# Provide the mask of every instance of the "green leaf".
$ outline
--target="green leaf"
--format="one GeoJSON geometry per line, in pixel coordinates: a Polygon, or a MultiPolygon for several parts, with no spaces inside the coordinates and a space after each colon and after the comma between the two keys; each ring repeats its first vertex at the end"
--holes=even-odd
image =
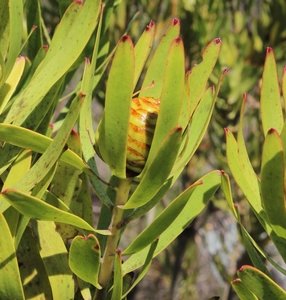
{"type": "Polygon", "coordinates": [[[208,80],[213,70],[219,56],[222,44],[221,38],[216,38],[207,45],[202,54],[202,62],[199,64],[194,66],[190,72],[187,77],[187,88],[189,92],[190,112],[190,118],[193,113],[201,98],[204,95],[208,80]]]}
{"type": "MultiPolygon", "coordinates": [[[[9,47],[7,56],[5,60],[6,61],[5,66],[5,71],[4,69],[5,74],[3,78],[1,78],[5,80],[10,73],[11,69],[12,69],[17,57],[20,53],[22,41],[23,25],[23,0],[8,0],[9,12],[9,47]]],[[[6,13],[7,15],[7,10],[6,13]]]]}
{"type": "Polygon", "coordinates": [[[131,286],[124,294],[121,299],[125,298],[138,284],[145,276],[147,273],[151,265],[152,261],[156,248],[158,244],[158,239],[151,244],[144,263],[140,272],[134,281],[131,286]]]}
{"type": "Polygon", "coordinates": [[[197,185],[202,184],[202,182],[197,182],[192,185],[182,193],[167,206],[155,219],[150,225],[139,234],[123,252],[123,255],[129,255],[139,251],[146,247],[159,237],[173,222],[177,217],[183,209],[190,198],[197,185]]]}
{"type": "Polygon", "coordinates": [[[3,214],[0,214],[0,229],[1,233],[0,244],[0,263],[1,267],[0,276],[0,299],[25,299],[23,291],[22,286],[16,255],[16,251],[14,247],[14,242],[12,237],[10,231],[3,214]]]}
{"type": "MultiPolygon", "coordinates": [[[[194,218],[205,208],[209,200],[214,194],[219,187],[221,183],[221,171],[214,171],[207,174],[199,180],[204,183],[196,187],[189,200],[183,209],[171,225],[160,235],[158,245],[154,254],[154,256],[158,255],[162,251],[180,234],[182,233],[185,227],[189,225],[194,218]]],[[[142,266],[148,254],[149,247],[146,248],[130,256],[123,264],[123,274],[126,274],[142,266]]]]}
{"type": "Polygon", "coordinates": [[[239,298],[241,300],[259,300],[252,292],[248,290],[240,279],[236,279],[231,282],[232,287],[239,298]]]}
{"type": "Polygon", "coordinates": [[[285,173],[283,146],[282,142],[278,133],[275,129],[270,129],[267,134],[265,140],[263,147],[261,174],[261,185],[262,203],[271,225],[273,229],[280,238],[286,238],[286,212],[284,194],[284,171],[285,173]]]}
{"type": "Polygon", "coordinates": [[[75,285],[71,270],[69,269],[68,262],[68,255],[67,250],[63,241],[61,237],[56,230],[56,226],[52,222],[38,221],[37,224],[37,234],[39,238],[39,252],[42,259],[49,279],[50,285],[52,291],[53,299],[73,299],[74,293],[75,285]]]}
{"type": "Polygon", "coordinates": [[[160,107],[150,151],[145,166],[147,169],[157,153],[160,146],[166,137],[172,129],[178,126],[180,114],[181,113],[183,96],[185,81],[185,70],[184,47],[181,38],[177,38],[172,41],[167,57],[164,76],[162,84],[162,92],[160,96],[160,107]]]}
{"type": "Polygon", "coordinates": [[[258,299],[265,300],[273,299],[278,300],[282,300],[286,299],[286,291],[279,286],[271,279],[263,273],[254,267],[245,265],[246,266],[241,267],[238,272],[238,276],[243,283],[246,288],[258,297],[258,299]]]}
{"type": "Polygon", "coordinates": [[[11,71],[7,79],[1,88],[0,93],[0,114],[2,113],[8,102],[15,91],[23,73],[25,65],[26,60],[24,56],[21,56],[17,58],[12,70],[11,71]]]}
{"type": "Polygon", "coordinates": [[[114,267],[114,279],[113,284],[112,295],[111,300],[116,300],[121,299],[122,295],[123,284],[122,267],[121,269],[122,264],[121,259],[121,254],[122,253],[118,252],[115,254],[114,267]]]}
{"type": "Polygon", "coordinates": [[[146,166],[144,173],[142,177],[138,186],[127,202],[123,208],[125,209],[136,208],[142,206],[151,200],[156,194],[167,179],[172,168],[178,152],[181,142],[182,128],[177,128],[172,131],[162,144],[158,151],[158,152],[154,159],[149,166],[146,166]]]}
{"type": "Polygon", "coordinates": [[[233,215],[240,226],[243,243],[251,260],[253,264],[263,272],[267,272],[267,270],[265,266],[264,259],[265,258],[262,252],[258,249],[257,250],[257,246],[252,238],[246,230],[242,223],[241,222],[239,214],[237,210],[234,205],[234,201],[233,201],[231,189],[229,176],[224,172],[222,172],[222,177],[221,188],[223,192],[230,209],[233,215]]]}
{"type": "Polygon", "coordinates": [[[278,132],[280,134],[284,123],[283,118],[280,95],[279,81],[278,80],[276,63],[274,55],[272,48],[268,47],[267,49],[262,80],[261,93],[260,104],[261,102],[261,115],[263,131],[265,136],[271,128],[275,128],[278,132]]]}
{"type": "Polygon", "coordinates": [[[2,196],[16,209],[21,213],[27,217],[34,218],[39,220],[52,221],[61,223],[68,224],[90,231],[97,232],[101,234],[110,234],[109,230],[96,230],[85,221],[79,217],[68,212],[59,209],[48,204],[37,198],[25,193],[14,190],[8,189],[2,192],[2,196]]]}
{"type": "Polygon", "coordinates": [[[79,126],[80,141],[84,158],[88,165],[91,169],[94,174],[90,174],[91,182],[94,188],[94,190],[97,196],[101,201],[103,203],[107,205],[111,203],[106,193],[106,189],[102,182],[100,181],[96,164],[94,158],[95,154],[94,145],[94,135],[92,109],[92,93],[94,88],[93,83],[94,79],[94,75],[97,59],[99,43],[102,21],[102,12],[101,12],[99,24],[97,30],[96,38],[93,51],[91,63],[86,59],[85,68],[86,68],[83,76],[81,88],[82,93],[86,95],[85,100],[80,111],[79,126]]]}
{"type": "Polygon", "coordinates": [[[5,120],[6,123],[14,123],[14,125],[21,125],[27,118],[36,106],[40,103],[43,98],[51,88],[70,68],[82,52],[96,26],[102,1],[96,0],[87,0],[83,2],[74,1],[66,11],[59,24],[56,30],[46,56],[38,67],[28,86],[21,91],[17,96],[5,120]]]}
{"type": "Polygon", "coordinates": [[[190,125],[186,129],[178,158],[171,173],[174,177],[173,182],[177,179],[186,165],[190,160],[198,147],[206,131],[211,118],[215,102],[215,99],[212,88],[208,88],[192,117],[190,125]]]}
{"type": "MultiPolygon", "coordinates": [[[[52,143],[54,140],[46,136],[40,134],[31,130],[13,125],[6,124],[0,123],[0,140],[7,143],[26,149],[30,149],[35,152],[40,153],[44,153],[47,149],[52,143]]],[[[69,149],[61,153],[60,160],[72,166],[77,169],[82,171],[88,167],[78,155],[69,149]]]]}
{"type": "Polygon", "coordinates": [[[249,162],[246,158],[244,154],[239,151],[238,145],[232,133],[227,129],[225,129],[226,137],[226,151],[228,164],[232,174],[235,180],[245,195],[251,206],[258,216],[263,210],[260,195],[260,190],[257,177],[252,168],[250,168],[249,162]]]}
{"type": "Polygon", "coordinates": [[[69,265],[72,271],[81,279],[94,285],[98,289],[102,289],[98,282],[98,277],[100,265],[100,256],[101,258],[99,243],[94,235],[91,234],[87,236],[78,236],[74,238],[71,244],[69,255],[69,265]]]}
{"type": "Polygon", "coordinates": [[[133,87],[135,88],[142,71],[146,61],[151,51],[155,35],[155,24],[152,20],[146,27],[144,31],[137,42],[135,46],[135,69],[134,82],[133,87]]]}
{"type": "Polygon", "coordinates": [[[127,144],[128,130],[132,95],[134,78],[134,68],[135,64],[134,57],[134,48],[131,39],[125,35],[118,44],[109,74],[106,90],[105,112],[102,122],[102,130],[99,131],[99,139],[98,144],[100,153],[105,161],[110,167],[115,175],[122,178],[126,177],[126,166],[127,144]]]}
{"type": "Polygon", "coordinates": [[[286,67],[285,65],[283,69],[282,82],[282,93],[284,101],[284,108],[286,108],[286,67]]]}
{"type": "Polygon", "coordinates": [[[74,100],[64,121],[54,140],[49,146],[44,153],[27,173],[25,177],[19,182],[17,186],[21,186],[21,190],[30,191],[36,184],[42,180],[51,169],[60,157],[65,146],[71,131],[78,117],[81,106],[83,99],[83,95],[78,95],[74,100]]]}
{"type": "MultiPolygon", "coordinates": [[[[13,187],[26,173],[29,169],[31,164],[32,155],[30,150],[26,150],[21,153],[17,158],[13,164],[3,185],[2,191],[8,188],[9,187],[13,187]]],[[[3,213],[10,205],[2,196],[0,193],[0,213],[3,213]]]]}
{"type": "Polygon", "coordinates": [[[174,18],[168,28],[166,32],[162,37],[151,60],[151,61],[146,73],[139,96],[142,97],[149,97],[158,98],[161,96],[165,69],[167,58],[171,44],[174,39],[179,36],[180,32],[180,21],[176,18],[174,18]]]}

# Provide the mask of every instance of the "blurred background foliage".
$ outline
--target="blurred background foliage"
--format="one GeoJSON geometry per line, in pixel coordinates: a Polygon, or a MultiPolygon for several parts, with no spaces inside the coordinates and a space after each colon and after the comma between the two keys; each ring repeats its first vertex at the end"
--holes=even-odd
{"type": "MultiPolygon", "coordinates": [[[[172,17],[180,18],[188,70],[199,61],[204,46],[215,37],[220,37],[223,42],[222,52],[212,79],[213,83],[217,83],[222,70],[228,67],[229,71],[224,80],[211,124],[207,135],[172,193],[176,194],[210,169],[223,169],[228,171],[225,156],[225,146],[224,127],[229,127],[232,131],[236,131],[243,94],[248,93],[245,125],[245,137],[252,164],[257,171],[260,167],[261,145],[259,106],[259,88],[265,54],[265,50],[268,45],[274,48],[280,78],[286,60],[286,2],[282,0],[226,0],[172,0],[105,1],[106,12],[109,16],[104,24],[105,32],[101,42],[101,49],[112,50],[122,35],[127,31],[135,42],[151,19],[156,22],[156,34],[157,40],[172,17]]],[[[130,299],[209,299],[217,295],[222,299],[237,299],[228,285],[238,267],[250,261],[241,243],[237,226],[228,211],[224,199],[218,194],[205,213],[192,223],[167,250],[156,259],[149,274],[133,293],[130,299]]],[[[240,191],[234,186],[234,199],[239,202],[243,222],[250,233],[260,245],[278,261],[280,259],[250,210],[240,191]]],[[[49,32],[53,32],[61,14],[69,4],[71,0],[44,0],[42,4],[44,21],[49,32]]],[[[104,104],[105,78],[103,78],[95,91],[96,106],[95,119],[99,118],[100,106],[104,104]]],[[[278,272],[272,275],[283,286],[278,272]]],[[[127,236],[131,239],[135,233],[130,232],[127,236]]],[[[29,55],[34,56],[33,49],[29,49],[29,55]]],[[[85,55],[90,55],[88,48],[85,55]]],[[[146,220],[140,220],[148,223],[148,215],[146,220]]],[[[163,203],[168,201],[168,195],[163,203]]]]}

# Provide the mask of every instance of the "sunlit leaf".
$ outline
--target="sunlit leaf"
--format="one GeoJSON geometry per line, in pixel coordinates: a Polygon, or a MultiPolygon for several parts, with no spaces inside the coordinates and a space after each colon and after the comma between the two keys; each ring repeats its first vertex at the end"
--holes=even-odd
{"type": "Polygon", "coordinates": [[[260,105],[261,103],[261,117],[263,130],[265,137],[270,128],[274,128],[280,133],[284,124],[281,103],[279,82],[278,80],[276,63],[274,55],[272,48],[268,47],[267,49],[262,80],[260,105]]]}
{"type": "Polygon", "coordinates": [[[87,236],[78,236],[73,239],[70,249],[69,254],[69,265],[72,271],[80,278],[85,281],[90,283],[96,287],[96,288],[100,289],[101,287],[98,282],[98,278],[100,263],[100,256],[101,258],[99,243],[94,235],[91,234],[87,236]]]}

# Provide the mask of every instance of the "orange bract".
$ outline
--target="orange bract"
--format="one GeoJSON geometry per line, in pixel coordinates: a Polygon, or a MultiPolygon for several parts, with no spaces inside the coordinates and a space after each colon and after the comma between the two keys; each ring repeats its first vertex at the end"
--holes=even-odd
{"type": "Polygon", "coordinates": [[[130,117],[128,133],[127,156],[127,168],[132,171],[140,173],[144,167],[149,151],[152,141],[156,123],[159,110],[160,100],[149,97],[141,97],[132,99],[131,106],[131,113],[130,117]]]}

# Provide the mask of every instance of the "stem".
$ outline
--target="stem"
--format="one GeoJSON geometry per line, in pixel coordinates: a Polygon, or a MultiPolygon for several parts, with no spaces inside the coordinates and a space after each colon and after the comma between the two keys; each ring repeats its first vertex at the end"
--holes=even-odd
{"type": "Polygon", "coordinates": [[[129,179],[119,179],[119,180],[116,192],[115,204],[113,208],[111,223],[109,228],[111,232],[111,236],[108,236],[104,254],[101,266],[99,277],[99,283],[104,289],[108,284],[111,278],[112,274],[115,255],[116,251],[120,238],[121,229],[121,225],[123,217],[123,209],[117,207],[125,204],[128,198],[131,182],[129,179]]]}

